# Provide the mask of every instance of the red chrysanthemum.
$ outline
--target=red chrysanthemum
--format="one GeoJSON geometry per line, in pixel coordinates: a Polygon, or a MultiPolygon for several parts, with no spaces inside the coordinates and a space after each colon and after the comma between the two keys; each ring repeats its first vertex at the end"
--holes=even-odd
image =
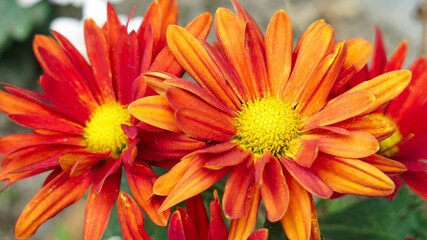
{"type": "MultiPolygon", "coordinates": [[[[170,211],[157,212],[163,198],[151,197],[153,184],[157,178],[149,164],[160,164],[166,160],[178,159],[206,144],[179,135],[165,137],[162,132],[145,132],[144,129],[154,129],[134,119],[126,110],[127,105],[132,101],[141,97],[155,94],[139,75],[151,69],[180,76],[183,71],[167,47],[165,35],[167,26],[177,22],[177,4],[175,0],[161,0],[151,3],[138,30],[128,33],[127,27],[120,23],[112,6],[107,6],[108,20],[101,29],[90,19],[86,20],[84,26],[85,38],[89,63],[81,56],[68,40],[58,33],[52,32],[57,41],[47,36],[36,36],[34,42],[34,51],[45,73],[40,78],[43,94],[5,84],[5,91],[0,91],[0,110],[17,123],[33,129],[33,133],[16,134],[7,136],[0,139],[1,168],[0,181],[8,181],[6,187],[17,181],[46,171],[53,170],[38,193],[31,200],[18,218],[15,228],[15,237],[20,239],[32,236],[40,225],[69,205],[80,199],[92,184],[87,201],[84,229],[84,239],[100,239],[107,226],[110,213],[118,197],[123,168],[132,192],[139,205],[156,224],[166,226],[170,211]],[[176,150],[170,154],[166,150],[163,158],[147,159],[143,157],[157,148],[152,145],[153,140],[164,144],[187,143],[186,148],[176,150]]],[[[204,39],[207,35],[212,21],[210,13],[201,15],[186,27],[197,37],[204,39]]]]}
{"type": "MultiPolygon", "coordinates": [[[[412,73],[412,80],[408,87],[396,98],[391,101],[381,109],[370,116],[374,118],[392,120],[397,126],[397,131],[390,137],[380,142],[380,149],[377,154],[371,157],[380,159],[385,157],[393,159],[398,161],[406,166],[407,171],[397,176],[391,176],[396,185],[396,191],[390,198],[394,197],[396,192],[402,183],[401,179],[405,180],[409,187],[425,200],[427,201],[427,163],[424,161],[427,160],[427,127],[424,121],[427,121],[427,66],[426,59],[424,56],[415,60],[409,68],[412,73]]],[[[368,77],[375,77],[381,74],[396,70],[401,69],[406,56],[407,45],[406,41],[401,42],[388,60],[386,54],[380,30],[377,27],[376,32],[375,50],[370,69],[364,68],[353,81],[361,82],[365,81],[368,77]]]]}
{"type": "Polygon", "coordinates": [[[219,43],[213,47],[204,41],[197,39],[184,29],[177,26],[170,26],[167,31],[168,46],[178,61],[199,85],[184,79],[176,78],[167,79],[162,83],[152,77],[155,73],[146,74],[147,81],[160,95],[143,98],[131,103],[128,108],[131,114],[142,121],[173,133],[180,133],[193,139],[206,142],[207,146],[188,155],[155,182],[153,193],[167,197],[159,210],[166,210],[178,203],[194,196],[207,189],[229,173],[222,202],[225,214],[236,227],[230,230],[234,239],[247,239],[255,225],[260,199],[265,203],[268,221],[281,221],[287,235],[291,239],[320,239],[316,216],[311,194],[328,199],[333,193],[383,196],[391,194],[395,187],[393,181],[384,173],[405,171],[405,167],[399,163],[388,159],[378,163],[363,160],[378,151],[379,145],[377,140],[390,136],[395,130],[394,124],[386,120],[379,121],[364,117],[396,96],[408,85],[411,75],[410,71],[395,71],[376,77],[334,97],[342,83],[350,79],[366,64],[372,52],[372,47],[365,39],[356,39],[335,43],[333,28],[321,20],[312,24],[302,36],[292,52],[292,30],[289,18],[284,11],[277,12],[272,18],[264,36],[252,18],[237,1],[233,0],[237,16],[227,9],[221,8],[216,11],[215,28],[219,43]]]}
{"type": "MultiPolygon", "coordinates": [[[[201,195],[197,195],[186,200],[186,210],[180,207],[172,214],[168,227],[168,235],[170,240],[192,240],[196,239],[203,240],[212,240],[235,239],[233,235],[229,235],[226,225],[223,218],[218,196],[215,190],[214,195],[214,200],[210,202],[210,221],[209,219],[201,195]]],[[[130,233],[126,235],[125,240],[138,239],[151,240],[151,239],[144,230],[144,217],[134,201],[128,194],[121,192],[119,196],[118,206],[119,218],[121,222],[126,222],[126,224],[121,223],[121,226],[129,226],[124,231],[130,233]],[[134,213],[132,218],[127,218],[126,212],[130,212],[134,213]]],[[[252,234],[248,239],[251,240],[267,240],[268,229],[259,229],[252,234]]],[[[231,226],[231,228],[235,228],[237,226],[231,226]]]]}

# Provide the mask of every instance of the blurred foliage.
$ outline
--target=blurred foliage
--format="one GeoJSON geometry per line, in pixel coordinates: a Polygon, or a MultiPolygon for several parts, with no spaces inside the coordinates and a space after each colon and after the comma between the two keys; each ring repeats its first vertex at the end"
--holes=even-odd
{"type": "Polygon", "coordinates": [[[32,49],[32,40],[35,33],[47,34],[50,21],[52,18],[52,7],[47,0],[41,1],[30,7],[24,8],[19,5],[16,0],[0,0],[0,81],[9,83],[24,87],[31,86],[35,82],[40,71],[40,68],[34,56],[32,49]]]}

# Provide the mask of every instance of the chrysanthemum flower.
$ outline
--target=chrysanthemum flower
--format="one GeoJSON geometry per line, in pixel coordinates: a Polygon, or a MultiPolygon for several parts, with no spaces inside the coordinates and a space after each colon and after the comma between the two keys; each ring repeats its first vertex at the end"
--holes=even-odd
{"type": "MultiPolygon", "coordinates": [[[[186,200],[186,210],[180,207],[172,214],[168,227],[168,232],[169,240],[192,240],[196,239],[203,240],[216,240],[227,239],[227,237],[234,239],[233,236],[229,236],[227,228],[223,218],[218,196],[215,190],[214,195],[214,200],[210,202],[210,221],[209,219],[201,195],[197,195],[186,200]]],[[[125,236],[125,240],[129,239],[151,239],[144,230],[144,218],[141,211],[139,211],[137,205],[129,195],[123,192],[121,192],[119,196],[118,206],[119,218],[121,222],[126,222],[126,224],[121,224],[121,226],[129,226],[122,232],[128,232],[125,236]],[[126,216],[125,212],[131,212],[135,213],[131,219],[126,216]]],[[[268,233],[267,229],[262,228],[254,232],[249,238],[251,240],[266,240],[268,233]]]]}
{"type": "MultiPolygon", "coordinates": [[[[144,78],[137,78],[140,74],[152,69],[180,75],[183,71],[166,46],[165,32],[168,25],[177,23],[177,4],[175,0],[153,1],[148,9],[138,31],[127,32],[127,26],[121,25],[111,4],[107,7],[108,21],[102,28],[98,27],[92,19],[85,20],[85,38],[89,62],[88,64],[68,40],[58,33],[52,32],[57,41],[47,36],[36,36],[34,42],[34,51],[45,73],[39,78],[44,94],[4,84],[6,91],[0,91],[0,110],[6,113],[10,119],[22,125],[33,129],[33,133],[15,134],[0,138],[0,154],[2,154],[0,181],[8,181],[6,187],[17,181],[46,171],[53,170],[38,193],[31,200],[18,218],[15,228],[15,237],[20,239],[32,236],[40,225],[66,207],[80,199],[92,185],[87,200],[84,229],[84,239],[100,239],[108,223],[110,213],[118,197],[123,168],[132,193],[139,205],[156,224],[166,226],[170,211],[158,213],[162,198],[151,197],[153,183],[157,179],[149,164],[160,164],[164,160],[178,159],[206,144],[178,135],[170,136],[166,139],[161,131],[145,134],[144,129],[154,129],[146,124],[141,124],[129,114],[126,108],[130,102],[141,97],[154,94],[152,90],[146,87],[144,78]],[[152,140],[167,144],[185,142],[187,148],[176,150],[172,153],[164,152],[166,157],[149,163],[138,154],[153,151],[152,140]]],[[[201,15],[186,27],[202,40],[207,36],[212,21],[210,13],[201,15]]]]}
{"type": "MultiPolygon", "coordinates": [[[[402,185],[402,178],[414,192],[427,201],[427,165],[424,160],[427,160],[427,126],[424,124],[427,119],[427,66],[425,57],[420,57],[413,62],[409,69],[412,73],[412,80],[408,87],[396,98],[391,101],[381,109],[369,116],[373,118],[391,120],[396,124],[397,130],[393,135],[380,142],[380,148],[377,154],[370,157],[379,159],[390,158],[394,159],[405,165],[408,170],[398,176],[391,176],[396,185],[396,190],[402,185]]],[[[388,60],[386,54],[380,30],[376,28],[376,36],[375,49],[371,67],[370,69],[364,68],[353,81],[361,82],[365,81],[368,77],[375,77],[381,74],[391,71],[401,69],[406,56],[407,43],[405,41],[401,42],[388,60]]],[[[391,198],[395,197],[395,193],[389,197],[391,198]]]]}
{"type": "Polygon", "coordinates": [[[407,71],[397,71],[382,75],[357,86],[334,98],[329,95],[332,88],[362,68],[368,60],[373,49],[366,40],[358,39],[335,43],[333,28],[321,20],[311,25],[292,50],[292,32],[290,20],[284,11],[277,12],[272,18],[264,36],[252,18],[237,1],[233,1],[238,16],[227,9],[221,8],[216,11],[215,28],[219,44],[212,47],[204,41],[196,39],[186,30],[177,26],[169,26],[167,33],[168,46],[178,61],[199,85],[183,79],[175,78],[166,80],[156,89],[161,95],[142,98],[130,104],[128,110],[137,118],[151,125],[206,142],[208,147],[193,152],[185,157],[167,173],[157,180],[153,190],[155,194],[167,197],[159,210],[165,210],[207,189],[220,179],[229,174],[222,202],[225,214],[231,221],[233,239],[246,239],[254,228],[260,199],[265,203],[268,221],[281,221],[287,235],[291,239],[319,238],[316,215],[311,194],[324,198],[330,197],[333,192],[369,196],[382,196],[391,194],[395,187],[392,180],[384,173],[390,169],[404,171],[403,165],[391,160],[383,161],[381,167],[361,159],[375,153],[380,148],[376,138],[391,136],[395,129],[392,121],[374,121],[362,117],[388,101],[402,91],[410,81],[411,72],[407,71]],[[366,125],[358,124],[364,120],[366,125]]]}

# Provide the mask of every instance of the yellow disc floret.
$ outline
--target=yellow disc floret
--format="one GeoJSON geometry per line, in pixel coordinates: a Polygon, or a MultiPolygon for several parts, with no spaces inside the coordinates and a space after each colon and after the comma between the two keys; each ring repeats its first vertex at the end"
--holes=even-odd
{"type": "Polygon", "coordinates": [[[274,155],[284,154],[286,150],[289,150],[291,141],[298,137],[300,133],[300,123],[301,123],[299,114],[294,111],[294,109],[282,101],[276,98],[262,98],[243,104],[242,108],[235,119],[235,124],[237,131],[235,138],[244,149],[250,149],[255,154],[262,154],[267,150],[271,152],[274,155]]]}
{"type": "Polygon", "coordinates": [[[90,120],[86,124],[84,131],[84,137],[87,148],[96,153],[100,153],[111,152],[112,155],[118,157],[122,151],[128,147],[128,137],[123,131],[121,126],[122,124],[131,125],[130,120],[130,114],[126,109],[126,107],[118,103],[109,103],[111,104],[106,104],[99,107],[94,111],[90,117],[90,120]]]}

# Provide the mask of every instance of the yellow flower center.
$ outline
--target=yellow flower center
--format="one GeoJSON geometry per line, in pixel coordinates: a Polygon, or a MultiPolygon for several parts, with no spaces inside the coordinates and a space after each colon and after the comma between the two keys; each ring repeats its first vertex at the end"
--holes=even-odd
{"type": "MultiPolygon", "coordinates": [[[[398,145],[402,140],[403,138],[399,130],[399,128],[398,127],[396,131],[394,134],[387,138],[379,142],[380,150],[379,148],[378,154],[379,154],[385,157],[391,157],[395,155],[395,154],[399,152],[399,148],[398,145]]],[[[372,114],[371,116],[375,118],[387,120],[391,121],[393,120],[386,116],[381,114],[372,114]]]]}
{"type": "Polygon", "coordinates": [[[276,98],[262,98],[243,104],[242,108],[235,119],[235,124],[237,131],[235,138],[244,149],[250,149],[252,153],[262,155],[266,150],[270,151],[273,155],[283,155],[290,147],[291,141],[298,137],[300,132],[300,117],[291,106],[276,98]]]}
{"type": "Polygon", "coordinates": [[[124,149],[128,148],[128,137],[124,132],[121,127],[122,124],[131,125],[130,120],[131,115],[124,106],[118,103],[109,103],[111,104],[106,104],[99,107],[93,112],[88,122],[86,122],[86,126],[84,130],[84,139],[88,149],[89,149],[96,153],[100,153],[111,152],[112,155],[118,157],[124,149]]]}

